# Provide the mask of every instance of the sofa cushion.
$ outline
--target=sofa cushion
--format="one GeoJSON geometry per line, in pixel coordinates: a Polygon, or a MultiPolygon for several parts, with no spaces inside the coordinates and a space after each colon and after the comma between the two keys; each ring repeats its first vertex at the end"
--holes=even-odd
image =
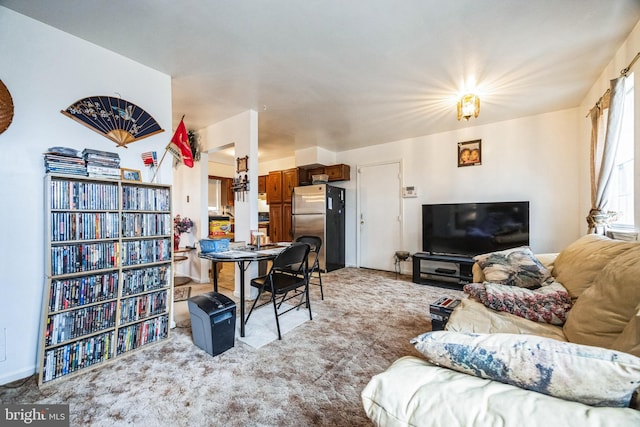
{"type": "Polygon", "coordinates": [[[537,322],[533,322],[529,320],[509,313],[492,310],[488,308],[481,303],[470,299],[462,299],[460,304],[452,313],[445,327],[447,331],[478,333],[501,333],[524,334],[543,336],[562,341],[566,341],[561,325],[559,326],[537,322]]]}
{"type": "Polygon", "coordinates": [[[361,393],[362,402],[365,412],[375,426],[396,427],[418,426],[427,427],[483,425],[487,426],[524,427],[554,426],[573,427],[628,426],[640,425],[640,411],[627,408],[594,407],[533,392],[510,385],[484,379],[436,366],[419,357],[407,356],[397,360],[383,372],[372,377],[361,393]]]}
{"type": "Polygon", "coordinates": [[[605,349],[558,341],[542,337],[510,334],[469,334],[444,331],[423,333],[410,341],[432,363],[475,376],[499,381],[522,388],[557,397],[596,406],[628,407],[634,393],[640,385],[640,358],[624,353],[605,349]]]}
{"type": "MultiPolygon", "coordinates": [[[[553,273],[554,262],[558,255],[558,253],[542,253],[540,254],[536,253],[535,256],[542,265],[548,270],[553,273]]],[[[481,283],[487,281],[481,268],[476,261],[476,263],[474,263],[472,268],[473,282],[476,283],[481,283]]]]}
{"type": "Polygon", "coordinates": [[[640,304],[637,305],[635,314],[627,324],[620,335],[616,339],[611,346],[612,349],[626,352],[634,355],[640,357],[640,304]]]}
{"type": "Polygon", "coordinates": [[[529,247],[524,246],[475,256],[474,259],[483,271],[485,280],[494,283],[516,286],[526,288],[536,288],[544,285],[551,278],[551,274],[537,259],[531,251],[529,247]]]}
{"type": "Polygon", "coordinates": [[[530,289],[485,282],[468,284],[464,286],[464,292],[477,299],[491,309],[510,313],[537,322],[543,322],[562,326],[571,307],[571,299],[565,288],[558,282],[536,289],[530,289]]]}
{"type": "Polygon", "coordinates": [[[589,234],[580,238],[562,250],[554,262],[553,275],[557,281],[564,284],[573,300],[577,299],[585,290],[591,286],[601,270],[613,259],[638,244],[636,243],[613,240],[601,235],[589,234]]]}
{"type": "Polygon", "coordinates": [[[581,294],[570,311],[563,330],[569,341],[589,345],[611,348],[624,348],[628,350],[636,348],[635,355],[640,356],[637,350],[640,345],[640,335],[632,336],[640,302],[640,243],[619,242],[621,247],[626,247],[625,251],[620,252],[602,267],[600,272],[595,273],[592,285],[581,294]],[[624,336],[630,340],[626,343],[618,341],[619,337],[631,322],[629,329],[624,336]]]}

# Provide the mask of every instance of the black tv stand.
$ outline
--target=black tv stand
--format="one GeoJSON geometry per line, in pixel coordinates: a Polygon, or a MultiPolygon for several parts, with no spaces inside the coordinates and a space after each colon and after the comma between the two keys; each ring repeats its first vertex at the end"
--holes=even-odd
{"type": "Polygon", "coordinates": [[[470,257],[458,255],[434,254],[427,252],[419,252],[412,255],[413,269],[413,282],[419,284],[423,284],[457,289],[461,289],[464,284],[471,283],[473,280],[472,268],[475,261],[470,257]]]}

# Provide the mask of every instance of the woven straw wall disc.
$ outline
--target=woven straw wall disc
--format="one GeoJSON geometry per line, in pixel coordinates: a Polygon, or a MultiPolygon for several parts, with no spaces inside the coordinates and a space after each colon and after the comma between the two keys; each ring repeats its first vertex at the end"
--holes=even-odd
{"type": "Polygon", "coordinates": [[[14,109],[12,97],[4,83],[0,79],[0,134],[2,134],[9,126],[11,124],[14,113],[14,109]]]}

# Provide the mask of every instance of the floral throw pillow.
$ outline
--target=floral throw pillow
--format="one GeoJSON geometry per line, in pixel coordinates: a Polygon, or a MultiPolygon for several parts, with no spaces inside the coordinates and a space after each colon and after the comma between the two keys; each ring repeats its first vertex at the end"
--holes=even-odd
{"type": "Polygon", "coordinates": [[[534,290],[492,283],[485,282],[481,284],[468,284],[463,288],[465,292],[491,309],[510,313],[533,321],[559,325],[563,325],[572,306],[572,301],[565,287],[557,282],[534,290]]]}
{"type": "Polygon", "coordinates": [[[524,288],[537,288],[546,284],[552,279],[551,273],[540,262],[531,251],[529,247],[524,246],[506,250],[479,255],[473,258],[482,269],[486,281],[500,284],[516,286],[524,288]]]}
{"type": "Polygon", "coordinates": [[[471,283],[463,285],[463,291],[469,295],[472,298],[486,305],[487,298],[486,297],[486,289],[484,283],[471,283]]]}
{"type": "Polygon", "coordinates": [[[498,381],[549,395],[594,406],[627,407],[635,404],[634,392],[640,387],[640,358],[622,352],[596,347],[581,345],[532,335],[512,334],[478,334],[442,331],[424,333],[410,341],[431,363],[475,376],[498,381]]]}

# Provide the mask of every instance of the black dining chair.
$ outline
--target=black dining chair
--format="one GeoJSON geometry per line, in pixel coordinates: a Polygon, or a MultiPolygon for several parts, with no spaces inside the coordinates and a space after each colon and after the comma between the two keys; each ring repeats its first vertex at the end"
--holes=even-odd
{"type": "Polygon", "coordinates": [[[245,321],[245,326],[254,310],[271,302],[273,304],[279,341],[281,338],[279,317],[288,312],[305,304],[308,308],[310,321],[312,318],[312,314],[309,299],[308,258],[310,247],[307,243],[294,242],[276,256],[267,275],[261,276],[251,280],[251,286],[258,289],[258,295],[254,301],[245,321]],[[281,312],[278,310],[282,303],[301,294],[306,295],[297,304],[281,312]],[[263,303],[257,304],[263,292],[267,292],[271,295],[270,300],[263,303]],[[292,295],[288,295],[293,290],[292,295]]]}
{"type": "Polygon", "coordinates": [[[319,266],[319,260],[320,250],[322,246],[322,239],[317,236],[304,235],[299,237],[294,241],[308,244],[310,247],[310,256],[313,260],[309,259],[310,266],[308,271],[309,281],[309,285],[316,285],[320,287],[321,299],[324,300],[324,296],[323,292],[321,270],[319,266]]]}

